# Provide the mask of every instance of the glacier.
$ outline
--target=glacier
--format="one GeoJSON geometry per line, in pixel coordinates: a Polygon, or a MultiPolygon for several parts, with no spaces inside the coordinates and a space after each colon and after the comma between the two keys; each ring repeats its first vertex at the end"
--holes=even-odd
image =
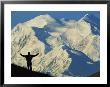
{"type": "MultiPolygon", "coordinates": [[[[47,15],[41,15],[34,18],[26,22],[17,24],[11,31],[11,63],[22,67],[27,68],[26,61],[20,54],[21,53],[25,55],[29,52],[31,52],[31,54],[35,54],[39,52],[40,54],[32,59],[32,70],[38,72],[48,73],[53,76],[75,76],[64,73],[68,71],[70,72],[69,73],[75,74],[70,69],[70,71],[69,70],[71,67],[72,63],[74,63],[74,58],[75,56],[72,57],[71,55],[75,54],[79,56],[81,56],[80,53],[81,53],[88,57],[92,62],[85,62],[87,63],[85,64],[90,63],[89,65],[93,65],[96,61],[96,63],[100,61],[100,36],[99,34],[97,35],[92,32],[92,28],[91,23],[88,22],[86,18],[89,16],[87,15],[86,15],[78,21],[77,21],[73,19],[67,21],[64,19],[60,19],[58,20],[62,23],[61,24],[55,19],[50,16],[51,15],[45,14],[47,15]]],[[[97,26],[93,27],[93,28],[97,29],[97,26]]]]}

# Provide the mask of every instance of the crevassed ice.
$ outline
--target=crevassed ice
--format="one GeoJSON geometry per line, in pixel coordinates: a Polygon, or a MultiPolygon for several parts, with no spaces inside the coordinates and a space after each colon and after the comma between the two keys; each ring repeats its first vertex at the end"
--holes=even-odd
{"type": "Polygon", "coordinates": [[[89,58],[95,62],[99,61],[100,59],[100,37],[101,36],[92,34],[91,29],[90,23],[87,23],[87,22],[83,20],[79,21],[71,20],[67,21],[63,20],[61,21],[66,25],[54,28],[58,31],[57,32],[53,32],[49,34],[52,36],[50,36],[46,39],[47,43],[53,47],[57,46],[62,45],[62,44],[67,46],[73,49],[74,51],[74,49],[82,52],[88,56],[89,58]]]}
{"type": "Polygon", "coordinates": [[[59,76],[64,75],[62,73],[66,70],[67,70],[69,66],[71,63],[71,58],[69,58],[69,56],[67,52],[61,48],[59,47],[55,47],[52,51],[48,52],[42,59],[38,65],[36,65],[36,62],[33,68],[34,71],[44,72],[45,73],[49,73],[53,76],[59,76]]]}
{"type": "Polygon", "coordinates": [[[38,39],[35,35],[35,33],[32,29],[32,28],[27,26],[23,24],[19,24],[15,27],[14,28],[13,30],[12,28],[11,37],[11,57],[12,63],[13,63],[20,66],[26,67],[27,65],[26,66],[26,62],[25,58],[20,55],[20,53],[25,54],[23,55],[27,55],[28,52],[31,52],[31,54],[37,54],[35,53],[40,52],[39,57],[40,57],[44,56],[45,44],[39,40],[38,39]]]}
{"type": "Polygon", "coordinates": [[[61,35],[62,40],[64,44],[73,49],[83,52],[85,54],[91,59],[95,62],[99,61],[100,59],[100,37],[101,36],[92,34],[91,29],[91,27],[89,23],[86,23],[83,19],[82,21],[75,23],[77,22],[73,22],[73,24],[71,22],[71,25],[68,25],[69,26],[71,27],[69,28],[68,30],[61,35]],[[74,28],[73,26],[72,28],[71,26],[72,24],[72,26],[74,25],[74,28]]]}

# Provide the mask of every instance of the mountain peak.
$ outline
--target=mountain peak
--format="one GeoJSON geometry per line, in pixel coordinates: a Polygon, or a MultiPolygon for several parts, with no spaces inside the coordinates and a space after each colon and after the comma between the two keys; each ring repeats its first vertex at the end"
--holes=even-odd
{"type": "Polygon", "coordinates": [[[44,26],[45,26],[52,22],[56,22],[54,21],[56,20],[49,15],[48,14],[44,15],[40,15],[24,23],[28,26],[33,27],[44,28],[44,26]]]}
{"type": "Polygon", "coordinates": [[[85,14],[79,21],[79,22],[85,19],[89,14],[85,14]]]}

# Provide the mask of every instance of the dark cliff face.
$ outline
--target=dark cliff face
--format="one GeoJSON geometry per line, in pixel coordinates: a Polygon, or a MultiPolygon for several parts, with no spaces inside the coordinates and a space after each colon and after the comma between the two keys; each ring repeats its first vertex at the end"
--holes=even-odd
{"type": "Polygon", "coordinates": [[[20,67],[13,64],[11,66],[11,77],[52,77],[50,75],[37,72],[30,71],[25,68],[20,67]]]}

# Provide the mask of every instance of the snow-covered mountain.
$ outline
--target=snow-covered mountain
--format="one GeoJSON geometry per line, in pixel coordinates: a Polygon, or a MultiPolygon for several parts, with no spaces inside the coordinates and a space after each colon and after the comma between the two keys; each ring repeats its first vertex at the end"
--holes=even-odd
{"type": "Polygon", "coordinates": [[[83,52],[85,54],[91,59],[95,62],[95,61],[99,61],[100,59],[99,60],[100,56],[99,58],[100,52],[99,54],[100,46],[100,36],[98,35],[94,35],[92,32],[90,23],[87,22],[82,19],[83,20],[77,21],[73,20],[65,21],[64,20],[62,21],[66,24],[63,26],[62,26],[54,28],[55,31],[53,32],[48,33],[51,35],[47,38],[47,43],[51,45],[52,46],[64,45],[68,46],[70,48],[83,52]]]}
{"type": "MultiPolygon", "coordinates": [[[[21,52],[22,54],[27,55],[28,52],[31,52],[31,54],[35,54],[39,52],[40,53],[39,56],[33,58],[32,63],[32,69],[33,71],[37,71],[47,73],[49,73],[54,76],[58,76],[62,75],[62,74],[65,70],[66,68],[67,70],[71,62],[71,58],[70,60],[68,53],[59,46],[60,47],[51,48],[53,49],[46,54],[45,54],[44,50],[45,52],[45,44],[38,39],[36,35],[35,37],[35,33],[32,28],[32,27],[28,25],[25,23],[21,24],[19,24],[12,29],[11,36],[11,51],[12,49],[11,55],[12,55],[11,59],[12,63],[17,65],[20,66],[25,67],[27,66],[25,58],[20,55],[21,52]]],[[[47,17],[47,15],[45,15],[42,20],[44,19],[45,21],[44,17],[48,18],[47,17]]],[[[38,27],[40,26],[35,25],[38,27]]],[[[26,22],[28,23],[30,22],[26,22]]]]}
{"type": "Polygon", "coordinates": [[[55,21],[51,16],[46,14],[47,15],[41,15],[34,18],[28,21],[24,22],[25,25],[30,27],[34,27],[43,28],[50,23],[55,22],[55,21]]]}
{"type": "MultiPolygon", "coordinates": [[[[68,75],[70,74],[66,74],[65,71],[68,71],[71,66],[72,62],[74,62],[74,57],[70,55],[76,55],[81,56],[80,54],[82,53],[87,56],[87,60],[89,58],[92,62],[88,61],[90,62],[87,61],[87,64],[91,64],[91,65],[96,62],[100,61],[100,38],[99,34],[95,34],[91,31],[94,30],[93,24],[90,20],[89,22],[91,15],[90,17],[87,15],[82,18],[78,21],[71,19],[67,21],[65,19],[61,19],[57,20],[49,15],[45,14],[47,15],[42,15],[38,16],[33,19],[30,20],[23,23],[18,24],[12,29],[11,34],[11,51],[12,49],[11,56],[12,54],[11,59],[12,63],[22,67],[25,67],[26,69],[26,61],[24,57],[20,56],[20,52],[21,53],[26,55],[28,52],[31,52],[31,54],[36,54],[38,51],[40,54],[38,56],[33,58],[32,63],[32,70],[50,74],[53,76],[70,76],[68,75]]],[[[100,28],[98,27],[94,25],[97,29],[100,28]]],[[[82,56],[81,61],[83,58],[82,56]]],[[[71,76],[73,76],[73,75],[69,75],[71,76]]],[[[93,21],[96,19],[92,20],[93,21]]]]}

